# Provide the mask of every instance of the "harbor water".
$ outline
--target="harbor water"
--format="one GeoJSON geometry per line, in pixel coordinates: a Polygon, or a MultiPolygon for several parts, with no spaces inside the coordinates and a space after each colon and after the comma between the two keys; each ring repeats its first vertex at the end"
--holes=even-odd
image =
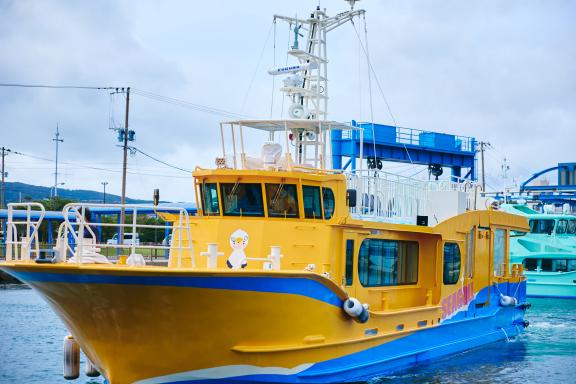
{"type": "MultiPolygon", "coordinates": [[[[539,383],[574,383],[576,376],[576,300],[544,299],[530,299],[532,306],[525,318],[531,322],[524,335],[512,340],[495,343],[429,363],[423,364],[403,372],[371,380],[371,383],[514,383],[522,384],[539,383]]],[[[62,378],[62,341],[67,332],[63,325],[45,302],[31,290],[20,287],[4,289],[0,288],[0,383],[54,384],[70,382],[62,378]]],[[[95,384],[104,382],[102,378],[87,378],[82,372],[80,378],[72,382],[82,384],[95,384]]]]}

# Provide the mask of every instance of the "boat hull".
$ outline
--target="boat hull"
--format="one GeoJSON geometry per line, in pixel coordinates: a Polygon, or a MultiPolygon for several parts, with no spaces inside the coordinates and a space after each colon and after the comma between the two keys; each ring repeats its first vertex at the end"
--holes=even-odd
{"type": "MultiPolygon", "coordinates": [[[[187,271],[168,272],[157,269],[130,269],[57,266],[49,268],[25,265],[7,267],[3,265],[4,270],[27,283],[43,296],[66,325],[85,353],[111,384],[137,383],[141,384],[201,382],[277,382],[322,383],[356,381],[398,370],[411,365],[507,338],[520,333],[524,310],[518,306],[500,307],[495,290],[483,289],[475,295],[489,295],[491,304],[477,307],[474,300],[442,322],[418,327],[418,314],[374,316],[364,325],[353,321],[341,309],[343,294],[331,281],[315,274],[187,271]],[[400,322],[406,323],[406,328],[389,332],[400,322]]],[[[525,283],[518,285],[503,283],[497,290],[506,293],[514,291],[523,302],[525,283]]]]}
{"type": "Polygon", "coordinates": [[[553,298],[576,299],[576,271],[568,272],[535,272],[525,271],[524,273],[527,279],[527,296],[537,298],[553,298]]]}

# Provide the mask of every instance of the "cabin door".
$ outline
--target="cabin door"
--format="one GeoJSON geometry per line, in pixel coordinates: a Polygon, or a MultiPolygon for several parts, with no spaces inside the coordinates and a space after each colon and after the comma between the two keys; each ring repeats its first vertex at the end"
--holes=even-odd
{"type": "Polygon", "coordinates": [[[491,232],[490,228],[478,227],[476,231],[474,262],[474,288],[477,293],[476,300],[476,305],[489,304],[490,290],[491,262],[491,232]]]}

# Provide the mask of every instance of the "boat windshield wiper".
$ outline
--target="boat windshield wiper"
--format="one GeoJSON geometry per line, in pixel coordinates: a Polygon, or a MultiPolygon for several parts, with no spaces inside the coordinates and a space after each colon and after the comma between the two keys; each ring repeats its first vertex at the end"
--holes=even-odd
{"type": "Polygon", "coordinates": [[[234,195],[235,195],[238,188],[240,182],[240,178],[238,178],[233,187],[227,196],[227,199],[229,199],[234,195]]]}
{"type": "Polygon", "coordinates": [[[282,184],[279,184],[278,188],[272,200],[271,205],[274,206],[277,202],[280,197],[282,191],[284,186],[284,183],[280,183],[282,184]]]}

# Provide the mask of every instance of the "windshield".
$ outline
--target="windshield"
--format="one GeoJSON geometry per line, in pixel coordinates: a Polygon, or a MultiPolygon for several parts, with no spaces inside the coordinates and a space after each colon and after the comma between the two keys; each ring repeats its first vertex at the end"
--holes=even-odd
{"type": "Polygon", "coordinates": [[[530,220],[530,229],[531,233],[540,234],[551,234],[554,228],[555,221],[552,219],[536,219],[534,220],[530,220]]]}
{"type": "Polygon", "coordinates": [[[297,186],[293,184],[266,184],[266,198],[268,209],[268,213],[269,217],[280,217],[299,218],[299,213],[297,191],[297,186]]]}
{"type": "Polygon", "coordinates": [[[224,216],[264,216],[264,211],[262,193],[262,186],[258,183],[231,183],[227,184],[220,184],[223,209],[224,216]]]}

